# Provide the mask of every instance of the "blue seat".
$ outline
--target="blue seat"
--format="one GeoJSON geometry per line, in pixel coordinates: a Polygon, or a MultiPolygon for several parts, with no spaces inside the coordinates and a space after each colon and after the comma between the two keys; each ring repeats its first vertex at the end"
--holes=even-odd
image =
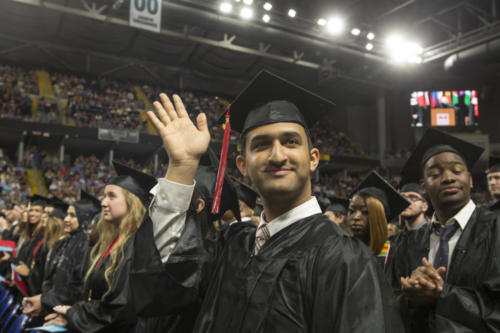
{"type": "Polygon", "coordinates": [[[21,314],[13,323],[10,327],[7,333],[19,333],[23,331],[24,327],[28,319],[28,316],[24,314],[21,314]]]}
{"type": "Polygon", "coordinates": [[[20,304],[15,304],[8,312],[6,316],[2,322],[2,331],[3,329],[4,331],[11,321],[15,316],[20,307],[20,304]]]}
{"type": "Polygon", "coordinates": [[[0,318],[2,318],[14,301],[14,297],[11,295],[10,294],[0,306],[0,318]]]}
{"type": "Polygon", "coordinates": [[[9,292],[7,291],[3,291],[5,292],[0,292],[0,303],[1,303],[6,300],[6,299],[9,295],[9,292]]]}

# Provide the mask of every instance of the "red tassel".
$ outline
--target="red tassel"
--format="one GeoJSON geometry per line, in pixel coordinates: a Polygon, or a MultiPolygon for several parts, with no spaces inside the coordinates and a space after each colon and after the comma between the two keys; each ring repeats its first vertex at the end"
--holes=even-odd
{"type": "Polygon", "coordinates": [[[227,162],[227,156],[230,137],[230,104],[226,113],[225,120],[225,126],[223,139],[219,166],[214,196],[211,211],[212,214],[217,214],[219,213],[221,197],[223,185],[227,162]]]}

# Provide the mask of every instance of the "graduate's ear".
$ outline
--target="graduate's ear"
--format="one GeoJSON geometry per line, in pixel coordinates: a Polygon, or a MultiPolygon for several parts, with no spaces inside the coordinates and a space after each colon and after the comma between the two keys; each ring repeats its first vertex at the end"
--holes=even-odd
{"type": "Polygon", "coordinates": [[[310,172],[314,172],[318,166],[319,164],[320,158],[320,154],[318,149],[316,148],[312,148],[310,151],[310,172]]]}
{"type": "Polygon", "coordinates": [[[423,178],[419,180],[420,187],[421,187],[424,194],[428,194],[427,193],[424,183],[424,179],[423,178]]]}
{"type": "Polygon", "coordinates": [[[422,207],[423,213],[426,213],[429,207],[428,203],[426,202],[428,201],[424,201],[422,207]]]}
{"type": "Polygon", "coordinates": [[[197,202],[196,211],[197,214],[201,212],[205,207],[205,201],[200,197],[197,202]]]}
{"type": "Polygon", "coordinates": [[[470,188],[472,189],[474,187],[472,174],[469,172],[470,184],[470,188]]]}
{"type": "Polygon", "coordinates": [[[245,157],[242,155],[238,155],[236,159],[236,165],[241,174],[245,177],[247,177],[247,170],[246,166],[245,157]]]}

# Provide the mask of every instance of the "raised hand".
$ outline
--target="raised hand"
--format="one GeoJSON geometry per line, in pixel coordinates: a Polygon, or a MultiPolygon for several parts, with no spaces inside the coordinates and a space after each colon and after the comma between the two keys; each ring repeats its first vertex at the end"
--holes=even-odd
{"type": "Polygon", "coordinates": [[[181,98],[177,95],[173,95],[174,106],[166,94],[160,94],[161,103],[157,101],[153,103],[157,114],[149,111],[148,116],[160,134],[166,151],[169,158],[169,166],[165,178],[172,181],[188,185],[192,184],[201,156],[207,151],[210,140],[210,136],[206,117],[204,113],[200,113],[196,120],[196,126],[191,121],[182,102],[181,98]]]}
{"type": "Polygon", "coordinates": [[[186,162],[199,161],[200,158],[207,150],[210,138],[206,117],[204,113],[198,114],[196,127],[190,119],[181,99],[178,95],[173,95],[174,106],[166,95],[162,93],[160,96],[161,103],[157,101],[153,102],[157,115],[149,110],[148,115],[154,125],[160,134],[162,138],[164,146],[169,157],[169,163],[182,164],[186,162]]]}

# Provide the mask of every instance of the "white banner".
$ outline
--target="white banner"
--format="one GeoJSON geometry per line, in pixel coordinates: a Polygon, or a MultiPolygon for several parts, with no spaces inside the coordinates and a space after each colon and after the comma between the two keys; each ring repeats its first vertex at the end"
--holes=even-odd
{"type": "Polygon", "coordinates": [[[161,28],[161,20],[162,4],[162,0],[130,0],[130,8],[129,25],[133,27],[145,30],[156,32],[160,32],[161,28]]]}

